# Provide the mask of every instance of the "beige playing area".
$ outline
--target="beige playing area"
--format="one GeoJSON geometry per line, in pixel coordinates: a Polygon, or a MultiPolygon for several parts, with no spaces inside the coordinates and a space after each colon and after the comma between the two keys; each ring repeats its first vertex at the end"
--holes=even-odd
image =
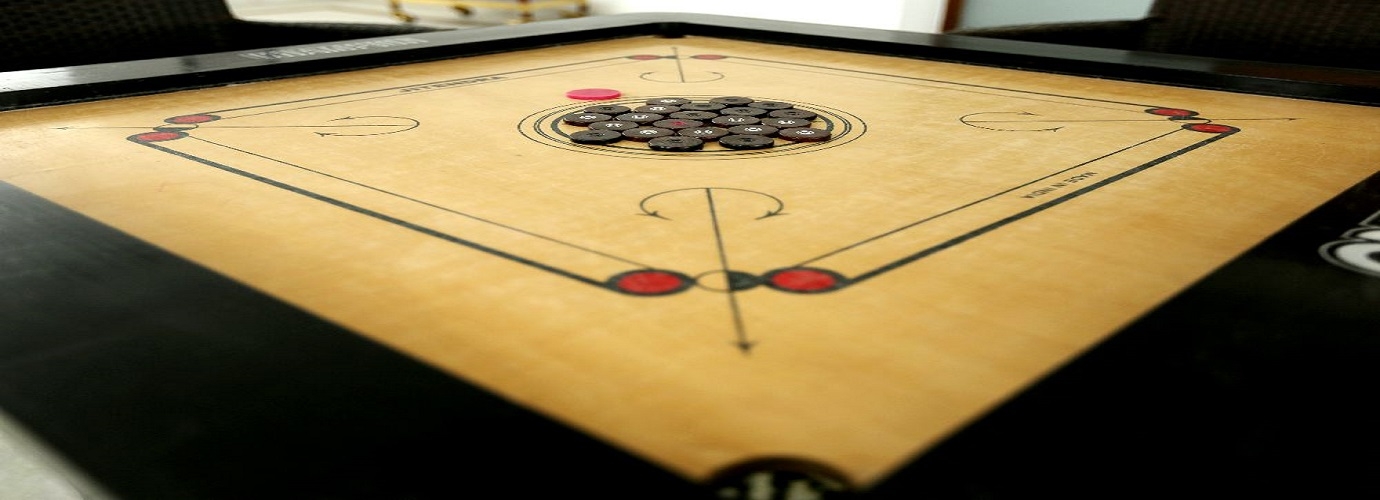
{"type": "Polygon", "coordinates": [[[0,179],[57,202],[696,480],[724,467],[759,457],[796,457],[828,464],[861,486],[875,481],[1309,210],[1377,170],[1380,109],[702,38],[636,38],[0,114],[0,179]],[[738,96],[791,102],[820,113],[833,129],[833,140],[750,152],[657,153],[629,144],[586,146],[569,143],[558,117],[594,103],[569,100],[566,90],[612,87],[633,105],[648,98],[738,96]],[[695,281],[676,293],[645,297],[615,289],[614,277],[648,270],[695,281]],[[837,279],[832,289],[800,294],[769,280],[778,269],[837,279]]]}

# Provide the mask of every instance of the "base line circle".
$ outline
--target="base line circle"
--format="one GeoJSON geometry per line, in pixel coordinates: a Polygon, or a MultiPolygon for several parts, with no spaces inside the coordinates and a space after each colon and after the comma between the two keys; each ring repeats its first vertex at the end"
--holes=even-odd
{"type": "Polygon", "coordinates": [[[686,290],[695,285],[695,280],[685,274],[673,271],[652,269],[642,269],[620,273],[608,279],[605,284],[610,288],[624,294],[643,296],[660,296],[678,293],[686,290]]]}
{"type": "Polygon", "coordinates": [[[830,292],[845,287],[850,283],[848,279],[839,273],[826,269],[807,267],[793,267],[770,271],[763,276],[763,281],[768,287],[785,292],[807,294],[830,292]]]}
{"type": "Polygon", "coordinates": [[[750,289],[762,284],[762,278],[748,272],[716,270],[702,273],[694,278],[697,286],[704,289],[717,292],[741,291],[750,289]]]}

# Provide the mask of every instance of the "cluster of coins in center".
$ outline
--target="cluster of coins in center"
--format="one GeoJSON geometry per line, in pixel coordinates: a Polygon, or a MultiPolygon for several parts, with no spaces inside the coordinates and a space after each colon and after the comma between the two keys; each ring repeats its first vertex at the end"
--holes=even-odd
{"type": "Polygon", "coordinates": [[[818,115],[814,112],[796,107],[791,103],[776,101],[759,101],[748,97],[726,96],[698,102],[676,97],[653,98],[636,108],[620,105],[596,105],[561,117],[565,124],[588,128],[569,134],[570,139],[577,144],[606,145],[625,140],[643,142],[653,151],[686,152],[702,150],[707,142],[716,142],[724,148],[736,150],[756,150],[776,146],[775,138],[796,142],[820,142],[829,140],[831,133],[826,129],[812,127],[818,115]]]}

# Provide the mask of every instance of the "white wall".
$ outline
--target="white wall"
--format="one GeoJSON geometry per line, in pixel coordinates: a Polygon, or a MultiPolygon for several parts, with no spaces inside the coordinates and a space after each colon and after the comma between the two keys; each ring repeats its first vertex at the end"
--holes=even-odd
{"type": "Polygon", "coordinates": [[[968,28],[1060,22],[1129,19],[1137,19],[1145,16],[1153,0],[965,0],[958,28],[968,28]]]}
{"type": "Polygon", "coordinates": [[[855,0],[851,2],[836,0],[697,0],[678,2],[663,0],[589,0],[591,13],[600,15],[639,12],[676,12],[720,15],[892,30],[902,30],[938,33],[943,19],[945,0],[855,0]]]}

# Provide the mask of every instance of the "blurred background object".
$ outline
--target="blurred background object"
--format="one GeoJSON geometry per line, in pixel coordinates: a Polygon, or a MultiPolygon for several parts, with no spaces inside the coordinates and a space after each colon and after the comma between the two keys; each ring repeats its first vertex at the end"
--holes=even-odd
{"type": "MultiPolygon", "coordinates": [[[[1380,70],[1380,2],[1372,0],[1314,0],[1306,2],[1294,0],[1154,0],[1145,16],[1126,20],[1062,22],[1031,22],[999,27],[964,27],[960,22],[953,34],[1072,45],[1231,59],[1380,70]]],[[[964,13],[981,13],[976,0],[967,0],[972,3],[964,13]]]]}
{"type": "Polygon", "coordinates": [[[236,18],[224,0],[68,0],[49,2],[25,0],[0,0],[0,45],[6,49],[0,57],[0,71],[8,71],[234,51],[258,48],[326,42],[429,31],[434,29],[412,25],[309,22],[265,22],[236,18]]]}

